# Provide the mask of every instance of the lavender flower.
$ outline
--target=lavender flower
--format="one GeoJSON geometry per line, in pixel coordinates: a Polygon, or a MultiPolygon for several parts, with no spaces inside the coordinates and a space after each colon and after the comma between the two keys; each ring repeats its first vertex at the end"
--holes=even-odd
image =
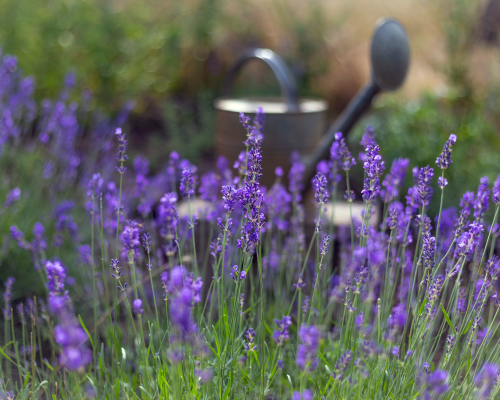
{"type": "Polygon", "coordinates": [[[333,375],[333,379],[337,380],[341,380],[343,379],[343,375],[348,366],[352,359],[352,352],[350,351],[345,351],[337,361],[335,365],[333,375]]]}
{"type": "Polygon", "coordinates": [[[234,210],[234,206],[237,199],[237,191],[234,186],[230,185],[226,185],[222,187],[223,201],[223,206],[225,211],[229,214],[231,214],[234,210]]]}
{"type": "Polygon", "coordinates": [[[448,185],[448,181],[447,179],[442,177],[438,177],[438,187],[443,190],[444,188],[444,187],[448,185]]]}
{"type": "Polygon", "coordinates": [[[419,196],[420,202],[424,205],[428,205],[433,192],[432,188],[430,183],[434,175],[433,169],[429,166],[422,168],[418,171],[417,180],[417,185],[416,189],[419,196]]]}
{"type": "Polygon", "coordinates": [[[61,323],[54,328],[54,335],[57,343],[62,346],[62,351],[60,357],[60,363],[70,370],[81,370],[92,361],[91,351],[83,345],[87,340],[87,336],[84,331],[74,319],[74,317],[68,315],[61,319],[61,323]]]}
{"type": "Polygon", "coordinates": [[[125,226],[121,235],[120,236],[120,240],[122,244],[124,251],[123,255],[128,257],[131,253],[135,260],[139,255],[140,238],[138,224],[134,221],[129,221],[127,225],[125,226]]]}
{"type": "Polygon", "coordinates": [[[48,302],[50,310],[54,313],[57,314],[61,313],[65,308],[69,299],[68,293],[65,289],[66,270],[60,261],[57,260],[53,262],[49,261],[45,262],[45,268],[47,276],[47,282],[46,286],[49,292],[49,298],[48,302]]]}
{"type": "Polygon", "coordinates": [[[498,175],[493,185],[492,194],[492,200],[494,204],[498,206],[500,203],[500,175],[498,175]]]}
{"type": "Polygon", "coordinates": [[[274,331],[273,334],[273,339],[278,346],[282,346],[290,338],[289,333],[289,329],[292,323],[291,318],[290,316],[285,316],[280,320],[276,319],[275,321],[278,326],[278,330],[274,331]]]}
{"type": "Polygon", "coordinates": [[[102,188],[103,183],[103,179],[101,177],[100,173],[95,173],[89,181],[88,185],[86,186],[88,187],[87,196],[94,200],[100,196],[102,188]]]}
{"type": "Polygon", "coordinates": [[[452,134],[450,134],[448,142],[447,140],[440,155],[437,157],[436,162],[439,168],[444,169],[448,168],[451,165],[452,161],[451,159],[452,149],[457,139],[456,135],[452,134]]]}
{"type": "Polygon", "coordinates": [[[490,395],[495,386],[496,386],[499,374],[499,366],[495,364],[489,363],[485,363],[480,372],[476,374],[475,379],[475,385],[478,391],[475,393],[476,399],[486,400],[490,398],[490,395]]]}
{"type": "Polygon", "coordinates": [[[423,245],[422,256],[423,264],[426,269],[430,269],[434,268],[435,262],[434,262],[436,246],[436,242],[435,237],[431,237],[429,233],[423,237],[423,245]]]}
{"type": "Polygon", "coordinates": [[[381,196],[384,202],[388,203],[392,201],[397,198],[399,194],[399,190],[404,181],[409,163],[409,159],[398,158],[394,160],[389,173],[386,176],[382,183],[383,188],[381,191],[381,196]]]}
{"type": "Polygon", "coordinates": [[[292,163],[291,168],[289,174],[289,190],[293,197],[294,202],[298,203],[302,200],[301,191],[303,187],[303,183],[302,182],[303,178],[303,174],[305,170],[305,166],[300,162],[300,156],[298,156],[298,153],[292,153],[292,163]]]}
{"type": "Polygon", "coordinates": [[[201,291],[203,283],[201,278],[193,279],[193,275],[188,273],[184,267],[180,266],[175,266],[170,272],[170,274],[162,274],[161,278],[165,293],[171,293],[171,304],[169,308],[171,322],[175,330],[181,334],[182,340],[186,340],[191,339],[196,336],[198,330],[192,314],[192,309],[196,303],[201,302],[201,291]]]}
{"type": "Polygon", "coordinates": [[[177,200],[177,196],[173,193],[166,193],[160,200],[160,205],[158,215],[158,222],[160,225],[160,232],[163,237],[167,240],[171,241],[175,239],[177,230],[178,220],[178,216],[176,206],[177,200]]]}
{"type": "Polygon", "coordinates": [[[4,303],[3,313],[5,321],[6,320],[10,320],[12,315],[11,316],[11,311],[12,303],[11,305],[12,295],[12,289],[15,281],[15,277],[9,277],[5,282],[5,290],[3,295],[4,303]]]}
{"type": "Polygon", "coordinates": [[[470,224],[469,231],[462,234],[459,239],[456,246],[455,251],[455,257],[457,258],[463,256],[469,257],[473,254],[476,247],[479,244],[480,236],[483,230],[483,225],[476,222],[470,224]]]}
{"type": "Polygon", "coordinates": [[[490,191],[488,187],[489,181],[488,177],[484,177],[480,179],[480,184],[478,190],[474,203],[474,218],[478,221],[483,218],[484,215],[488,209],[488,202],[490,191]]]}
{"type": "Polygon", "coordinates": [[[199,369],[195,369],[194,372],[195,376],[196,376],[201,384],[203,384],[209,382],[212,378],[213,374],[213,370],[211,369],[203,369],[205,370],[199,369]]]}
{"type": "Polygon", "coordinates": [[[313,178],[312,183],[312,185],[315,192],[315,198],[318,205],[320,207],[328,201],[328,194],[326,190],[326,184],[327,182],[325,176],[320,173],[319,173],[313,178]]]}
{"type": "Polygon", "coordinates": [[[119,279],[122,277],[121,267],[119,265],[119,260],[117,259],[111,259],[111,262],[110,262],[113,272],[112,276],[116,279],[118,280],[119,279]]]}
{"type": "Polygon", "coordinates": [[[256,334],[253,328],[250,328],[246,331],[245,336],[246,340],[244,344],[245,349],[250,352],[253,351],[255,351],[256,347],[255,348],[254,342],[256,334]]]}
{"type": "Polygon", "coordinates": [[[185,168],[182,172],[182,176],[180,186],[180,190],[183,196],[184,197],[188,199],[192,199],[195,193],[194,184],[195,186],[195,178],[191,170],[187,168],[185,168]]]}
{"type": "Polygon", "coordinates": [[[142,315],[144,311],[142,307],[142,300],[140,299],[135,299],[133,302],[133,310],[134,314],[141,315],[142,315]]]}
{"type": "Polygon", "coordinates": [[[16,187],[9,192],[3,206],[5,209],[10,207],[11,205],[20,200],[21,192],[20,188],[16,187]]]}
{"type": "Polygon", "coordinates": [[[351,154],[347,147],[345,140],[342,136],[342,132],[337,132],[335,135],[335,139],[338,144],[338,157],[340,160],[340,164],[341,168],[347,171],[351,169],[356,163],[355,158],[351,154]]]}
{"type": "Polygon", "coordinates": [[[301,343],[298,347],[297,356],[296,362],[300,369],[304,371],[312,372],[317,368],[319,361],[316,357],[317,352],[319,344],[320,337],[320,333],[318,329],[314,326],[310,326],[302,325],[299,331],[299,336],[301,343]]]}
{"type": "Polygon", "coordinates": [[[291,400],[312,400],[313,396],[313,393],[309,390],[307,389],[301,392],[297,391],[295,391],[293,392],[291,400]]]}
{"type": "MultiPolygon", "coordinates": [[[[128,146],[128,142],[125,138],[125,134],[123,134],[121,128],[117,128],[115,134],[117,136],[118,140],[118,152],[117,159],[119,163],[122,163],[128,160],[128,156],[126,155],[126,151],[128,146]]],[[[125,172],[127,167],[120,166],[121,167],[116,167],[116,169],[122,176],[125,172]]]]}
{"type": "Polygon", "coordinates": [[[379,178],[385,168],[384,162],[379,154],[380,148],[374,141],[371,141],[364,150],[367,152],[366,156],[366,160],[363,165],[363,168],[367,177],[364,182],[364,187],[362,191],[363,199],[367,202],[371,202],[377,197],[380,192],[380,185],[379,178]]]}
{"type": "Polygon", "coordinates": [[[425,388],[423,391],[423,398],[426,400],[432,400],[437,399],[444,393],[448,392],[449,388],[449,383],[448,385],[449,377],[449,372],[442,370],[436,370],[432,373],[430,373],[425,376],[425,388]]]}
{"type": "Polygon", "coordinates": [[[238,265],[235,265],[231,268],[230,273],[230,277],[236,282],[239,280],[244,280],[246,277],[246,271],[242,270],[240,273],[238,265]]]}
{"type": "Polygon", "coordinates": [[[324,256],[328,253],[330,245],[330,236],[328,235],[324,235],[323,238],[322,244],[320,247],[320,253],[323,257],[324,256]]]}

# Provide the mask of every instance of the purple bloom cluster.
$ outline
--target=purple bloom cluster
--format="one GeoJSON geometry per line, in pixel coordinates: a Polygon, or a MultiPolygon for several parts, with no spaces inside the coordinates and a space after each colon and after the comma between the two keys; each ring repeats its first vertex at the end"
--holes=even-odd
{"type": "Polygon", "coordinates": [[[275,321],[278,326],[278,330],[274,331],[273,334],[273,338],[275,342],[278,346],[282,346],[290,337],[289,333],[289,329],[292,323],[291,318],[290,316],[285,316],[280,320],[276,319],[275,321]]]}
{"type": "MultiPolygon", "coordinates": [[[[125,134],[123,134],[121,128],[117,128],[115,134],[117,136],[118,140],[118,152],[117,159],[119,163],[122,163],[128,160],[128,155],[126,155],[126,151],[128,146],[128,142],[125,138],[125,134]]],[[[120,166],[121,167],[116,167],[116,169],[122,176],[125,172],[127,167],[120,166]]]]}
{"type": "Polygon", "coordinates": [[[418,171],[417,178],[417,183],[416,190],[419,196],[421,204],[428,206],[432,196],[433,190],[431,186],[431,181],[434,175],[434,170],[429,166],[425,166],[427,167],[422,168],[418,171]]]}
{"type": "Polygon", "coordinates": [[[379,179],[385,167],[384,162],[379,154],[380,148],[373,140],[367,146],[365,149],[366,153],[366,158],[363,164],[363,168],[366,175],[362,192],[363,199],[367,202],[373,201],[380,193],[380,183],[379,179]]]}
{"type": "Polygon", "coordinates": [[[498,365],[490,363],[486,363],[481,369],[479,373],[476,374],[475,379],[475,385],[477,389],[476,396],[477,399],[486,400],[490,398],[490,395],[495,386],[498,384],[500,369],[498,365]]]}
{"type": "Polygon", "coordinates": [[[352,359],[352,352],[350,351],[346,351],[346,352],[342,354],[340,358],[337,361],[335,365],[333,375],[333,379],[337,380],[341,380],[343,379],[343,375],[348,366],[352,359]]]}
{"type": "Polygon", "coordinates": [[[494,204],[498,206],[500,203],[500,175],[498,175],[493,185],[492,194],[492,200],[494,204]]]}
{"type": "Polygon", "coordinates": [[[195,193],[195,177],[193,173],[190,168],[185,168],[182,172],[182,176],[180,186],[180,190],[183,196],[184,197],[188,199],[192,199],[195,193]]]}
{"type": "Polygon", "coordinates": [[[435,370],[434,372],[426,374],[420,379],[421,383],[424,387],[421,389],[423,393],[422,398],[426,400],[432,400],[437,399],[444,393],[448,392],[449,388],[449,372],[442,370],[435,370]]]}
{"type": "Polygon", "coordinates": [[[381,191],[381,196],[384,202],[389,203],[395,199],[399,196],[399,190],[403,183],[406,176],[407,170],[409,163],[409,159],[399,158],[394,160],[389,173],[386,176],[382,183],[383,188],[381,191]]]}
{"type": "Polygon", "coordinates": [[[328,193],[326,189],[327,180],[326,180],[325,176],[320,173],[319,173],[313,178],[312,183],[312,184],[315,194],[315,198],[318,205],[320,207],[328,201],[328,193]]]}
{"type": "Polygon", "coordinates": [[[356,163],[355,158],[351,154],[349,150],[341,132],[337,132],[335,135],[335,140],[339,145],[335,147],[336,153],[335,158],[340,161],[340,166],[343,170],[347,171],[351,169],[356,163]]]}
{"type": "Polygon", "coordinates": [[[455,257],[459,258],[460,257],[465,256],[469,258],[474,252],[475,248],[479,244],[480,238],[484,228],[483,225],[477,222],[472,222],[469,227],[469,230],[461,235],[457,242],[455,250],[455,257]]]}
{"type": "Polygon", "coordinates": [[[255,351],[256,347],[255,348],[254,342],[256,335],[256,334],[253,328],[249,327],[245,334],[245,336],[246,340],[244,344],[245,349],[250,352],[253,351],[255,351]]]}
{"type": "Polygon", "coordinates": [[[301,343],[298,347],[296,362],[300,369],[304,371],[312,372],[317,368],[319,361],[316,357],[320,339],[320,332],[316,326],[310,326],[302,325],[299,331],[299,336],[301,343]]]}
{"type": "Polygon", "coordinates": [[[124,227],[123,231],[120,236],[120,240],[123,247],[123,256],[128,259],[129,255],[132,254],[134,260],[139,256],[140,238],[139,229],[139,225],[134,221],[129,221],[127,225],[124,227]]]}
{"type": "Polygon", "coordinates": [[[172,323],[175,329],[180,333],[183,340],[187,340],[191,336],[197,333],[197,327],[192,315],[192,309],[195,304],[201,302],[201,291],[203,283],[200,277],[194,279],[192,274],[188,273],[184,267],[180,266],[175,266],[169,273],[162,277],[162,283],[165,278],[169,278],[165,285],[166,291],[171,294],[171,301],[169,309],[170,317],[172,323]]]}
{"type": "Polygon", "coordinates": [[[3,204],[3,208],[6,209],[8,208],[15,203],[20,200],[21,194],[21,189],[17,187],[16,187],[9,192],[5,201],[3,204]]]}
{"type": "Polygon", "coordinates": [[[45,262],[46,240],[44,236],[45,229],[41,223],[37,222],[33,228],[33,240],[31,243],[26,240],[23,233],[15,226],[11,226],[10,231],[12,237],[20,248],[30,251],[32,258],[33,263],[36,270],[40,270],[45,262]]]}
{"type": "Polygon", "coordinates": [[[312,400],[313,396],[313,393],[309,390],[307,389],[301,392],[297,391],[293,392],[291,400],[312,400]]]}
{"type": "Polygon", "coordinates": [[[3,295],[4,305],[3,311],[4,319],[6,320],[10,320],[12,315],[11,316],[11,311],[12,303],[11,305],[12,297],[12,289],[15,281],[15,277],[9,277],[5,282],[5,290],[3,295]]]}
{"type": "Polygon", "coordinates": [[[451,134],[448,141],[446,141],[445,145],[444,145],[442,153],[437,157],[436,162],[439,168],[444,169],[448,168],[452,163],[451,157],[452,151],[452,149],[455,144],[457,139],[456,135],[452,134],[451,134]]]}
{"type": "Polygon", "coordinates": [[[476,197],[474,203],[474,217],[477,221],[481,220],[488,209],[488,201],[490,193],[490,189],[488,188],[489,182],[488,176],[481,178],[476,197]]]}

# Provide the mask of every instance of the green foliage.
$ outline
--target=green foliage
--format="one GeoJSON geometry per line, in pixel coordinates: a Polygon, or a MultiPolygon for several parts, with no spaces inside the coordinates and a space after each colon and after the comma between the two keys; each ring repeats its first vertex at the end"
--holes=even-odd
{"type": "MultiPolygon", "coordinates": [[[[3,251],[0,252],[0,281],[4,282],[8,276],[18,277],[14,291],[14,299],[45,295],[45,289],[38,273],[34,270],[33,265],[29,252],[18,247],[10,236],[10,227],[16,225],[25,235],[27,240],[31,241],[33,237],[32,230],[35,223],[40,222],[45,228],[45,235],[48,241],[47,245],[52,250],[46,255],[50,258],[59,257],[69,260],[68,264],[74,266],[71,270],[71,275],[80,280],[85,275],[85,271],[75,266],[78,258],[74,243],[66,236],[62,247],[55,249],[51,248],[50,242],[55,231],[52,215],[55,206],[61,201],[67,199],[73,199],[74,194],[79,192],[78,188],[73,188],[65,192],[55,194],[50,187],[50,181],[42,178],[43,166],[46,160],[46,153],[40,149],[32,149],[28,151],[22,148],[8,147],[3,149],[4,153],[0,159],[0,168],[3,172],[3,180],[0,185],[0,208],[9,191],[16,187],[21,188],[21,199],[0,215],[0,241],[3,251]]],[[[76,207],[73,215],[79,228],[80,235],[85,239],[88,235],[88,219],[82,207],[76,207]]]]}
{"type": "MultiPolygon", "coordinates": [[[[476,191],[481,176],[488,176],[492,181],[496,176],[500,159],[500,137],[494,124],[487,116],[492,110],[488,103],[473,104],[469,107],[460,107],[459,98],[451,94],[444,96],[428,93],[417,100],[404,103],[391,96],[386,97],[382,104],[375,108],[374,112],[358,124],[350,139],[352,144],[359,143],[365,125],[370,124],[375,128],[377,140],[381,148],[382,157],[389,163],[385,168],[390,169],[390,162],[399,156],[410,159],[410,168],[417,166],[422,167],[429,165],[436,169],[436,157],[441,151],[444,143],[452,132],[456,134],[460,145],[453,150],[453,166],[444,173],[450,184],[445,189],[444,207],[455,205],[465,191],[476,191]]],[[[429,212],[433,215],[437,214],[439,207],[439,201],[433,201],[429,212]]],[[[435,198],[441,194],[435,181],[435,198]]],[[[406,180],[407,185],[413,185],[410,172],[410,177],[406,180]]],[[[436,174],[440,175],[440,169],[436,174]]]]}

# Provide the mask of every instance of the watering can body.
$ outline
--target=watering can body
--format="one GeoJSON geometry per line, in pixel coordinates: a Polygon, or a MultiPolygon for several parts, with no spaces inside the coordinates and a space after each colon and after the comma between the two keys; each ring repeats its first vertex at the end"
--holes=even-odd
{"type": "Polygon", "coordinates": [[[255,117],[258,107],[262,107],[265,114],[265,120],[264,139],[262,143],[262,163],[263,173],[260,183],[269,188],[275,180],[275,169],[279,167],[283,168],[286,178],[290,165],[291,154],[298,150],[301,156],[312,154],[317,146],[325,130],[327,102],[318,99],[301,98],[298,103],[299,109],[295,111],[289,111],[286,104],[282,98],[239,98],[223,97],[216,100],[214,104],[217,111],[216,134],[216,148],[218,155],[224,155],[231,163],[237,160],[240,152],[246,150],[243,141],[247,140],[246,132],[239,120],[239,114],[243,113],[251,118],[255,117]]]}
{"type": "Polygon", "coordinates": [[[282,167],[286,178],[290,165],[290,159],[293,152],[298,151],[305,167],[303,196],[305,195],[312,177],[315,173],[317,163],[329,156],[329,149],[336,136],[336,131],[346,134],[369,106],[379,91],[394,91],[404,82],[409,64],[409,47],[405,30],[396,20],[384,19],[378,22],[372,38],[370,59],[372,67],[371,81],[360,90],[325,134],[327,102],[319,99],[299,99],[294,78],[281,58],[269,49],[252,49],[236,62],[230,70],[223,91],[223,96],[215,101],[214,105],[217,111],[216,136],[216,152],[226,157],[232,162],[237,160],[240,153],[245,150],[246,131],[239,121],[239,114],[243,113],[253,118],[259,106],[263,108],[266,118],[262,147],[263,159],[263,175],[260,182],[269,188],[275,180],[274,171],[277,166],[282,167]],[[274,73],[280,85],[282,98],[235,98],[230,95],[233,80],[243,65],[254,58],[267,64],[274,73]]]}

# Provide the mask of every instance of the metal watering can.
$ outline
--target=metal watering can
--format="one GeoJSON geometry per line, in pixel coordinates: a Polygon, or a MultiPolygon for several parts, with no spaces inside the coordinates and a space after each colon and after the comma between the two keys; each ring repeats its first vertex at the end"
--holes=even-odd
{"type": "Polygon", "coordinates": [[[266,116],[265,137],[262,144],[263,162],[263,175],[260,182],[269,188],[275,180],[274,173],[276,167],[282,167],[286,175],[290,167],[290,156],[293,151],[298,151],[305,166],[304,183],[304,194],[308,189],[318,162],[329,157],[329,150],[336,132],[342,132],[345,136],[370,105],[375,95],[381,91],[394,91],[404,82],[408,69],[410,52],[406,32],[399,22],[391,19],[385,19],[378,22],[372,37],[370,56],[372,71],[371,81],[360,90],[325,134],[327,102],[320,99],[298,97],[295,79],[282,59],[269,49],[253,49],[241,57],[231,68],[223,88],[223,96],[215,100],[214,106],[217,111],[216,136],[216,152],[234,162],[245,148],[242,142],[246,139],[246,132],[239,122],[239,114],[243,113],[253,118],[258,107],[262,107],[266,116]],[[235,77],[243,65],[253,59],[261,60],[269,66],[279,81],[282,97],[278,98],[271,97],[261,98],[251,97],[235,98],[230,96],[231,87],[235,77]]]}

